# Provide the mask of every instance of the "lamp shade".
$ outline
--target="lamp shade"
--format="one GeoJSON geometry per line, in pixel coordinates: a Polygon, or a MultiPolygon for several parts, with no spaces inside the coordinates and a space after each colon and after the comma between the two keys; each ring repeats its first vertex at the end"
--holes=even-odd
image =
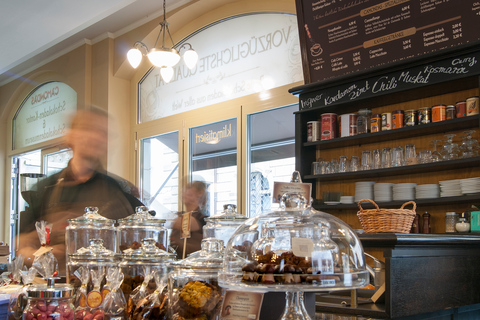
{"type": "Polygon", "coordinates": [[[129,62],[133,68],[137,68],[139,65],[142,59],[142,55],[141,51],[135,48],[133,48],[129,50],[127,54],[127,58],[129,62]]]}
{"type": "Polygon", "coordinates": [[[174,73],[174,71],[172,67],[163,67],[160,69],[160,73],[163,80],[167,83],[169,83],[173,77],[174,73]]]}
{"type": "Polygon", "coordinates": [[[189,69],[193,69],[197,63],[198,61],[198,54],[193,49],[189,49],[184,53],[183,58],[186,65],[189,69]]]}
{"type": "Polygon", "coordinates": [[[157,49],[153,48],[147,55],[152,64],[156,66],[157,67],[172,67],[176,65],[179,61],[180,60],[180,56],[176,50],[174,49],[163,49],[165,48],[157,49]]]}

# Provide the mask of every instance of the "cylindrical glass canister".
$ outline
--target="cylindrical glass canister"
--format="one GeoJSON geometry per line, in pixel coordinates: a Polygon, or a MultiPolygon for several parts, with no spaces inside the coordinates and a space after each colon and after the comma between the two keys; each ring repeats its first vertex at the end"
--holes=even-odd
{"type": "Polygon", "coordinates": [[[431,108],[427,107],[426,107],[418,110],[418,124],[427,124],[431,122],[431,108]]]}
{"type": "Polygon", "coordinates": [[[307,123],[307,142],[312,142],[321,140],[320,139],[320,121],[310,121],[308,122],[307,123]]]}
{"type": "Polygon", "coordinates": [[[456,103],[456,118],[466,117],[466,101],[459,101],[457,102],[456,103]]]}
{"type": "Polygon", "coordinates": [[[380,114],[373,114],[371,118],[371,124],[370,129],[372,133],[381,131],[382,125],[382,119],[380,114]]]}
{"type": "Polygon", "coordinates": [[[337,131],[337,114],[333,113],[326,113],[321,115],[321,140],[326,140],[333,139],[337,137],[336,133],[337,131]]]}
{"type": "Polygon", "coordinates": [[[406,110],[404,116],[404,125],[407,126],[414,126],[418,124],[417,119],[417,111],[413,109],[409,109],[411,110],[406,110]]]}
{"type": "Polygon", "coordinates": [[[467,116],[471,116],[479,114],[479,97],[477,96],[473,96],[475,97],[469,97],[466,101],[466,114],[467,116]]]}
{"type": "Polygon", "coordinates": [[[361,109],[358,111],[357,124],[357,132],[358,134],[362,134],[369,133],[370,131],[370,122],[372,111],[368,109],[361,109]]]}
{"type": "Polygon", "coordinates": [[[432,107],[432,122],[444,121],[446,118],[446,105],[437,105],[432,107]]]}
{"type": "Polygon", "coordinates": [[[346,114],[340,115],[340,133],[341,137],[355,136],[357,133],[357,114],[353,113],[350,113],[346,114]]]}
{"type": "Polygon", "coordinates": [[[382,131],[391,130],[392,128],[392,114],[388,112],[384,113],[382,113],[382,131]]]}
{"type": "Polygon", "coordinates": [[[448,233],[454,233],[455,231],[455,227],[458,220],[458,216],[456,212],[446,212],[445,217],[445,232],[448,233]]]}
{"type": "Polygon", "coordinates": [[[403,110],[396,110],[392,112],[392,129],[396,129],[404,127],[403,126],[404,118],[404,114],[403,110]]]}
{"type": "Polygon", "coordinates": [[[53,279],[47,279],[47,284],[41,284],[31,285],[27,287],[27,304],[23,312],[23,320],[38,319],[61,319],[72,320],[75,318],[74,314],[73,295],[74,290],[73,287],[67,284],[55,284],[53,279]]]}
{"type": "Polygon", "coordinates": [[[446,110],[446,120],[450,120],[456,118],[456,107],[453,105],[447,105],[446,110]]]}

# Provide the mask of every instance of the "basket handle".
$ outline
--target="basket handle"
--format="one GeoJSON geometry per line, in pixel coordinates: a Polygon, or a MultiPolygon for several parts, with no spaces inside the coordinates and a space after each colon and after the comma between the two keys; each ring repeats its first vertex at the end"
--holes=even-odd
{"type": "Polygon", "coordinates": [[[405,206],[411,204],[413,204],[413,208],[412,211],[415,211],[416,209],[416,203],[413,201],[409,201],[405,203],[401,206],[400,210],[401,209],[404,209],[405,206]]]}
{"type": "Polygon", "coordinates": [[[377,210],[381,210],[380,209],[378,206],[373,200],[369,199],[363,199],[359,201],[358,204],[359,209],[362,211],[364,210],[361,205],[362,202],[369,202],[375,206],[377,210]]]}

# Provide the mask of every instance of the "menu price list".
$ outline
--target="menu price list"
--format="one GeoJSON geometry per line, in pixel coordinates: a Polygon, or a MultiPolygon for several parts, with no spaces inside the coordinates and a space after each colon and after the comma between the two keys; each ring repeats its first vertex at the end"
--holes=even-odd
{"type": "Polygon", "coordinates": [[[480,22],[480,1],[466,0],[390,0],[386,1],[372,0],[302,0],[304,29],[306,42],[304,46],[307,51],[308,66],[310,73],[310,82],[316,82],[375,67],[438,51],[459,45],[480,40],[480,34],[476,27],[480,22]]]}

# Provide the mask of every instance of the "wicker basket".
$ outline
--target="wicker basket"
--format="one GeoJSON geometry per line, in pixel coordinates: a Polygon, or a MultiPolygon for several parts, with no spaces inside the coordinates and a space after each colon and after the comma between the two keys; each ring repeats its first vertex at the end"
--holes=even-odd
{"type": "Polygon", "coordinates": [[[414,201],[410,201],[403,204],[400,209],[380,209],[374,201],[369,199],[363,199],[358,202],[359,210],[357,215],[365,232],[368,233],[383,233],[387,232],[396,233],[410,233],[413,221],[416,215],[416,204],[414,201]],[[361,205],[362,202],[371,202],[377,209],[363,209],[361,205]],[[413,209],[404,209],[405,205],[413,204],[413,209]]]}

